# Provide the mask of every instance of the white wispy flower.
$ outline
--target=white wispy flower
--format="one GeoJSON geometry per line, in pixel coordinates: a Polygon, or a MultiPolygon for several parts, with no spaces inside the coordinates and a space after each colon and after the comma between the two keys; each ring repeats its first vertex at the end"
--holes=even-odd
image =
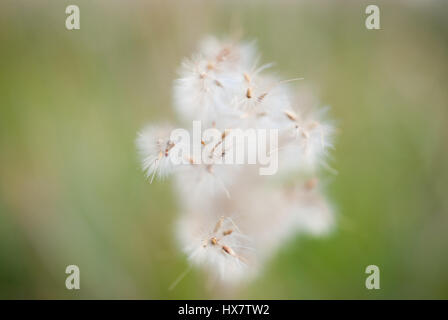
{"type": "Polygon", "coordinates": [[[204,58],[207,61],[211,64],[211,68],[223,72],[227,72],[233,70],[241,70],[253,66],[257,55],[254,41],[250,42],[244,41],[238,41],[235,39],[230,38],[222,40],[212,36],[207,36],[199,43],[199,52],[204,58]]]}
{"type": "Polygon", "coordinates": [[[184,157],[185,163],[174,165],[172,159],[177,155],[177,148],[182,146],[182,142],[170,140],[172,127],[166,125],[146,127],[137,137],[137,146],[141,156],[143,169],[152,182],[155,176],[173,174],[176,198],[181,212],[177,225],[176,234],[182,249],[186,253],[191,264],[202,269],[221,286],[238,286],[259,274],[265,261],[298,233],[321,235],[331,231],[335,224],[334,212],[316,184],[316,177],[322,165],[326,165],[329,151],[333,146],[334,125],[328,121],[324,111],[310,112],[318,101],[309,87],[294,88],[290,82],[300,79],[281,80],[269,72],[273,64],[261,65],[253,42],[236,41],[232,39],[220,40],[214,37],[208,37],[199,44],[197,52],[190,59],[185,59],[179,70],[179,78],[174,83],[174,107],[181,123],[200,119],[202,129],[212,128],[217,131],[218,139],[212,142],[200,140],[201,160],[192,150],[184,157]],[[260,176],[258,170],[262,164],[231,164],[227,162],[241,146],[249,148],[244,152],[247,157],[256,156],[259,151],[244,144],[242,140],[234,142],[231,134],[241,129],[278,129],[279,141],[266,140],[264,152],[279,155],[278,172],[276,176],[260,176]]]}
{"type": "Polygon", "coordinates": [[[171,158],[172,151],[175,146],[175,142],[170,140],[170,135],[172,131],[172,127],[167,125],[162,125],[160,126],[148,126],[139,133],[136,142],[137,148],[142,160],[142,167],[151,183],[156,176],[163,177],[172,172],[174,166],[171,158]]]}
{"type": "Polygon", "coordinates": [[[279,152],[280,158],[280,170],[287,172],[295,170],[312,171],[316,171],[319,167],[326,164],[325,160],[328,155],[329,150],[333,148],[334,126],[324,119],[325,109],[321,109],[319,113],[297,113],[291,109],[287,109],[283,111],[285,117],[290,123],[284,127],[282,134],[283,146],[279,152]]]}
{"type": "Polygon", "coordinates": [[[243,234],[231,218],[222,216],[216,219],[209,218],[216,216],[212,213],[207,213],[201,216],[198,214],[185,215],[178,223],[178,236],[182,245],[182,249],[187,255],[190,262],[194,265],[203,269],[212,277],[224,284],[230,285],[242,281],[247,280],[249,268],[252,263],[253,248],[251,246],[250,238],[243,234]]]}
{"type": "Polygon", "coordinates": [[[210,123],[217,120],[217,112],[224,112],[228,106],[232,99],[234,90],[238,87],[239,79],[238,75],[242,73],[246,63],[253,59],[253,45],[247,43],[241,44],[232,41],[220,42],[215,38],[209,37],[200,44],[200,51],[193,57],[184,61],[179,71],[180,78],[176,80],[174,87],[174,104],[181,118],[187,121],[196,120],[202,120],[210,123]]]}

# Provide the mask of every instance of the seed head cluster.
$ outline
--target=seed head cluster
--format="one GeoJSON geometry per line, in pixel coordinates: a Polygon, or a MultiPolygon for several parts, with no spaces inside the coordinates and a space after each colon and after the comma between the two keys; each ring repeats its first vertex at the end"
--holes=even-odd
{"type": "MultiPolygon", "coordinates": [[[[201,268],[208,277],[221,285],[236,286],[256,277],[268,259],[293,236],[299,233],[318,235],[326,234],[334,224],[334,213],[324,196],[317,177],[320,170],[327,167],[328,151],[332,148],[333,126],[326,119],[325,109],[316,109],[317,102],[311,90],[298,79],[280,79],[268,71],[274,64],[259,64],[259,57],[253,42],[207,37],[199,45],[197,52],[190,58],[183,61],[173,87],[174,108],[182,127],[199,120],[203,129],[212,128],[220,132],[220,139],[211,143],[201,139],[200,148],[209,160],[205,164],[192,154],[182,155],[186,161],[182,164],[176,164],[171,160],[181,142],[172,139],[170,135],[175,126],[167,124],[155,124],[147,126],[137,136],[137,146],[144,171],[151,183],[155,177],[173,176],[174,189],[180,210],[175,232],[182,251],[186,254],[191,265],[201,268]],[[227,141],[231,132],[238,129],[255,129],[278,130],[278,141],[266,143],[265,150],[268,154],[278,156],[278,171],[273,175],[259,175],[259,164],[230,164],[220,162],[236,145],[227,141]]],[[[252,148],[247,148],[247,152],[257,152],[252,148]]]]}

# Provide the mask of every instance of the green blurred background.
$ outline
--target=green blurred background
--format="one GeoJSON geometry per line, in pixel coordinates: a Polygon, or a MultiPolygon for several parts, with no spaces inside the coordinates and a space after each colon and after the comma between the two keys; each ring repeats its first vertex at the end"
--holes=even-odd
{"type": "Polygon", "coordinates": [[[235,298],[337,299],[448,298],[448,146],[448,4],[442,1],[271,1],[178,1],[4,1],[0,2],[0,298],[56,298],[60,299],[103,298],[227,298],[223,292],[206,292],[200,272],[193,271],[171,292],[167,288],[187,267],[186,259],[179,251],[172,231],[177,209],[169,181],[148,184],[141,172],[134,145],[135,134],[145,123],[175,118],[171,105],[171,85],[182,57],[190,55],[201,37],[208,34],[223,35],[241,28],[246,39],[256,39],[264,62],[277,61],[276,70],[283,78],[304,77],[306,83],[316,85],[323,105],[329,105],[340,129],[331,165],[340,172],[337,176],[326,174],[328,196],[337,208],[339,219],[337,230],[326,238],[298,237],[290,242],[273,258],[260,279],[230,297],[235,298]],[[364,25],[366,5],[374,2],[381,8],[381,31],[368,31],[364,25]],[[81,290],[71,292],[65,288],[65,267],[70,264],[79,265],[81,272],[81,290]],[[381,272],[381,290],[366,290],[364,269],[371,264],[379,265],[381,272]],[[81,30],[65,30],[65,7],[77,3],[81,13],[81,30]]]}

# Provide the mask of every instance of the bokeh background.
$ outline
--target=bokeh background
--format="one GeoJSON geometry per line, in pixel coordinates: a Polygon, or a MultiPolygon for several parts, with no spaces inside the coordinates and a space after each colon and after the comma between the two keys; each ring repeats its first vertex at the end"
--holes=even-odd
{"type": "Polygon", "coordinates": [[[224,293],[206,291],[201,274],[193,269],[171,292],[167,288],[187,267],[186,259],[179,251],[172,231],[177,207],[168,181],[149,184],[141,172],[134,145],[135,134],[145,123],[175,118],[171,105],[171,86],[181,59],[191,54],[199,40],[206,34],[223,36],[240,29],[246,39],[256,39],[264,62],[277,61],[276,70],[284,78],[305,77],[305,82],[316,87],[322,104],[331,106],[331,117],[338,121],[339,133],[331,164],[340,174],[324,173],[328,196],[339,212],[338,228],[326,238],[298,237],[290,241],[271,261],[259,279],[235,294],[231,298],[313,299],[448,298],[448,89],[448,5],[446,1],[373,1],[381,8],[381,31],[369,31],[364,27],[366,1],[113,1],[99,0],[43,1],[1,0],[0,5],[0,298],[78,299],[82,298],[193,299],[224,297],[224,293]],[[65,288],[65,267],[70,264],[79,265],[81,272],[81,290],[71,292],[65,288]],[[379,265],[381,272],[381,290],[366,290],[364,269],[371,264],[379,265]],[[65,30],[65,7],[77,3],[81,13],[81,30],[65,30]]]}

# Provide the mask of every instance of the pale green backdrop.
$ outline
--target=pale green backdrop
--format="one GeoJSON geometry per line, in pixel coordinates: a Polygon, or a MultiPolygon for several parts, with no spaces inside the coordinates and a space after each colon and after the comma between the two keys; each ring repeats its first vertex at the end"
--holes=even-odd
{"type": "Polygon", "coordinates": [[[241,28],[246,39],[256,39],[264,62],[277,61],[276,70],[285,78],[302,77],[317,88],[322,104],[331,106],[330,116],[338,121],[339,132],[331,166],[339,171],[338,175],[324,174],[328,196],[337,208],[339,219],[337,231],[325,238],[298,237],[287,244],[272,260],[261,277],[251,285],[232,296],[236,298],[337,299],[448,298],[448,152],[447,148],[448,130],[448,7],[445,1],[375,1],[381,8],[381,30],[369,31],[364,26],[366,2],[359,1],[205,1],[4,1],[0,2],[0,298],[55,298],[60,299],[99,298],[212,298],[227,297],[223,292],[206,292],[200,272],[193,271],[171,292],[167,288],[188,265],[178,248],[173,233],[176,204],[168,181],[149,184],[141,173],[134,145],[135,134],[145,123],[176,118],[171,106],[171,85],[182,57],[189,55],[204,34],[224,35],[241,28]],[[65,266],[75,264],[81,268],[81,291],[68,291],[65,287],[65,266]],[[381,290],[366,291],[364,268],[374,263],[381,268],[381,290]],[[65,30],[65,6],[77,3],[81,12],[81,30],[65,30]]]}

